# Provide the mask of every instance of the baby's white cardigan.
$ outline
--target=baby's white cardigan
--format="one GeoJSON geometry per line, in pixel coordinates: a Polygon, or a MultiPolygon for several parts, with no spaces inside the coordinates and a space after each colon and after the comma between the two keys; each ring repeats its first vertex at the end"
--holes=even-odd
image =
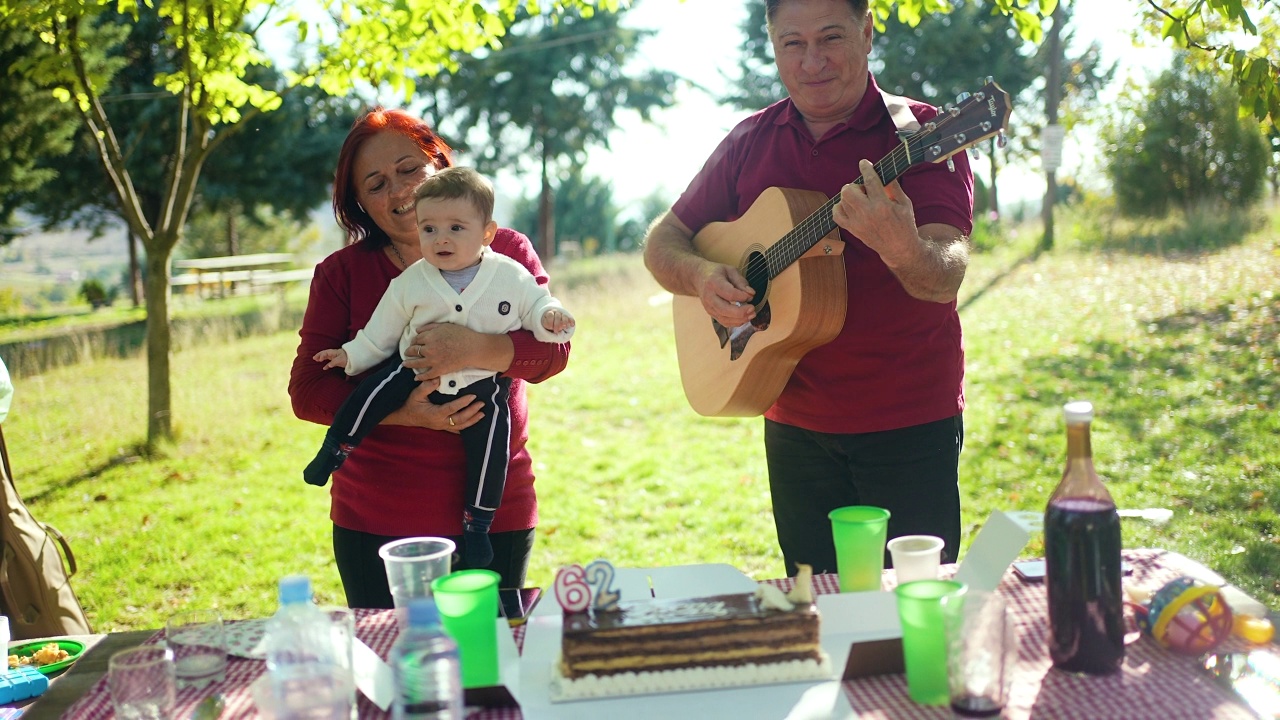
{"type": "MultiPolygon", "coordinates": [[[[569,313],[519,262],[486,248],[482,251],[480,269],[462,293],[455,292],[436,267],[423,260],[416,261],[391,282],[365,327],[343,347],[348,356],[346,374],[356,375],[377,365],[398,350],[402,360],[419,327],[431,322],[446,322],[463,325],[475,331],[490,334],[503,334],[521,328],[532,331],[541,342],[567,342],[573,333],[573,327],[554,335],[541,326],[541,316],[551,307],[569,313]]],[[[439,392],[452,395],[475,381],[497,374],[490,370],[469,368],[442,377],[439,392]]]]}

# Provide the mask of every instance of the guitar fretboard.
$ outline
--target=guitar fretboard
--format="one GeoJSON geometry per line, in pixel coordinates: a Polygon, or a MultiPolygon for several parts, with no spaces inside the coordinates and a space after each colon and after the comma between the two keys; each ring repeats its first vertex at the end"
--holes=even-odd
{"type": "MultiPolygon", "coordinates": [[[[768,267],[768,276],[771,280],[816,245],[820,240],[837,227],[831,213],[841,198],[838,194],[828,200],[763,253],[768,267]]],[[[884,185],[890,184],[914,164],[911,158],[912,141],[916,138],[909,138],[873,166],[884,185]]],[[[864,177],[860,176],[852,182],[859,185],[864,184],[864,177]]]]}

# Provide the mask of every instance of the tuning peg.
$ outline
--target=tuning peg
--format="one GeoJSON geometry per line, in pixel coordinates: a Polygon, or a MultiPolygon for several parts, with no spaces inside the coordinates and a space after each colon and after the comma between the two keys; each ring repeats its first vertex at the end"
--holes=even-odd
{"type": "Polygon", "coordinates": [[[981,158],[981,153],[978,147],[974,146],[969,149],[969,151],[971,158],[976,159],[981,158]]]}
{"type": "Polygon", "coordinates": [[[949,172],[955,173],[955,167],[954,160],[949,157],[946,162],[946,166],[949,172]]]}
{"type": "Polygon", "coordinates": [[[997,134],[996,140],[996,144],[998,148],[1002,149],[1006,147],[1008,143],[1008,139],[1003,130],[1000,130],[997,134]]]}
{"type": "Polygon", "coordinates": [[[962,92],[957,95],[956,102],[959,103],[963,103],[971,97],[971,93],[967,92],[962,92]]]}

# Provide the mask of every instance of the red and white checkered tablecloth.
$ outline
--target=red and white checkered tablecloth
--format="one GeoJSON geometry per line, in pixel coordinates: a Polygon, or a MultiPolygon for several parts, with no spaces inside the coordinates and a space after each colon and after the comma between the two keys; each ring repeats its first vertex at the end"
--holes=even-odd
{"type": "MultiPolygon", "coordinates": [[[[1043,584],[1022,583],[1010,571],[998,589],[1006,599],[1019,633],[1018,658],[1010,701],[1002,716],[1008,720],[1039,719],[1054,720],[1251,720],[1255,716],[1229,692],[1215,685],[1197,665],[1196,658],[1173,654],[1146,637],[1128,646],[1121,672],[1101,677],[1080,677],[1052,670],[1047,649],[1046,599],[1043,584]]],[[[845,692],[858,717],[873,720],[939,719],[952,717],[949,708],[920,706],[909,700],[904,674],[860,678],[845,682],[845,692]]],[[[263,661],[232,657],[225,681],[211,688],[180,690],[175,717],[188,718],[198,702],[212,691],[222,692],[226,702],[223,720],[258,717],[248,688],[265,670],[263,661]]],[[[1126,550],[1124,556],[1134,568],[1130,582],[1153,591],[1175,577],[1193,572],[1182,555],[1158,550],[1126,550]]],[[[396,624],[392,611],[355,610],[358,637],[385,659],[396,636],[396,624]]],[[[88,720],[114,718],[104,677],[68,713],[67,717],[88,720]]],[[[468,720],[522,720],[518,708],[476,709],[468,715],[468,720]]],[[[359,717],[374,720],[390,717],[358,693],[359,717]]],[[[815,576],[814,591],[820,594],[839,592],[835,575],[815,576]]],[[[891,569],[884,574],[883,587],[889,591],[896,583],[891,569]]],[[[768,580],[785,591],[791,589],[791,579],[768,580]]],[[[524,627],[514,628],[517,647],[523,645],[524,627]]],[[[1244,649],[1244,644],[1233,638],[1224,649],[1244,649]]],[[[947,566],[943,572],[954,572],[954,566],[947,566]]]]}

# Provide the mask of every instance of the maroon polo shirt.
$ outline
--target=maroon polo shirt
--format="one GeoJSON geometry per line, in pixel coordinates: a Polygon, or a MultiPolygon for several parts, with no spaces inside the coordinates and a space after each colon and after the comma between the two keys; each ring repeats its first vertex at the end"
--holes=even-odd
{"type": "MultiPolygon", "coordinates": [[[[765,413],[768,419],[821,432],[859,433],[889,430],[931,422],[959,414],[964,409],[964,358],[962,334],[955,302],[935,303],[910,297],[879,255],[844,230],[848,306],[844,328],[834,341],[811,351],[801,360],[776,404],[765,413]]],[[[695,232],[710,222],[732,220],[742,216],[764,189],[774,186],[818,191],[831,198],[860,174],[856,165],[862,158],[879,161],[901,143],[873,78],[869,75],[868,91],[850,119],[814,141],[791,99],[784,99],[743,120],[724,139],[672,208],[676,216],[695,232]]],[[[944,163],[916,165],[902,174],[899,181],[913,205],[917,224],[946,223],[968,234],[972,229],[973,180],[965,152],[956,154],[952,173],[944,163]]],[[[937,114],[932,106],[912,101],[911,110],[921,123],[937,114]]]]}

